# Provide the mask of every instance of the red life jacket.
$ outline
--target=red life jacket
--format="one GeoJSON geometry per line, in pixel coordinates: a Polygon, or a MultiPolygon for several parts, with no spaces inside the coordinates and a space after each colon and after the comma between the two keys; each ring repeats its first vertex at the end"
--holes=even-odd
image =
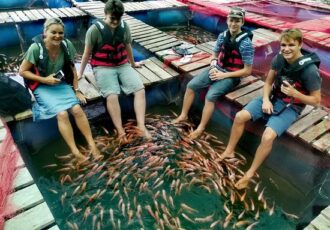
{"type": "Polygon", "coordinates": [[[276,72],[275,80],[273,86],[272,95],[282,100],[286,103],[295,104],[300,106],[305,105],[297,98],[290,97],[285,94],[281,92],[281,85],[284,80],[288,81],[294,88],[303,94],[308,95],[308,91],[303,85],[301,81],[300,77],[302,73],[303,69],[312,64],[315,64],[319,69],[320,61],[318,56],[314,53],[307,53],[302,51],[304,55],[296,60],[295,62],[289,65],[284,58],[282,54],[278,54],[276,57],[276,61],[282,68],[276,72]]]}
{"type": "Polygon", "coordinates": [[[125,29],[128,25],[122,21],[120,25],[112,32],[107,24],[103,21],[95,21],[96,28],[97,27],[101,33],[102,37],[102,43],[100,46],[98,45],[93,49],[92,56],[90,63],[92,67],[101,66],[110,66],[108,67],[118,66],[124,64],[128,62],[126,48],[124,42],[123,44],[124,39],[125,29]]]}
{"type": "Polygon", "coordinates": [[[248,37],[252,40],[253,35],[251,31],[247,30],[242,30],[242,32],[238,34],[234,40],[231,40],[231,35],[228,29],[224,33],[224,41],[221,47],[220,46],[220,51],[218,56],[217,63],[221,68],[226,69],[226,70],[231,72],[242,69],[244,68],[244,64],[239,49],[240,43],[247,37],[248,37]]]}
{"type": "MultiPolygon", "coordinates": [[[[49,62],[49,58],[48,53],[43,40],[43,36],[41,35],[36,35],[32,40],[38,45],[39,49],[39,56],[36,65],[35,64],[30,71],[39,76],[46,77],[46,73],[47,63],[49,62]]],[[[71,58],[70,56],[70,52],[68,47],[68,43],[66,39],[64,39],[61,43],[61,48],[64,52],[64,63],[62,69],[62,70],[64,74],[64,78],[67,83],[71,85],[73,84],[73,80],[74,74],[71,68],[73,66],[74,68],[74,62],[71,58]]],[[[26,79],[24,79],[24,81],[27,87],[33,91],[41,84],[40,82],[26,79]]]]}

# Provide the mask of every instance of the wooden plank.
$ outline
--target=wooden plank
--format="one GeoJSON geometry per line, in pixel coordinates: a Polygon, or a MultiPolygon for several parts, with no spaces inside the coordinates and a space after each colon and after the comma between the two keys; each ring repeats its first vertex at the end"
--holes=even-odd
{"type": "Polygon", "coordinates": [[[141,35],[150,34],[154,32],[160,31],[161,33],[161,31],[155,28],[149,28],[151,29],[147,28],[149,29],[145,31],[140,31],[132,33],[131,34],[132,37],[140,36],[141,35]]]}
{"type": "Polygon", "coordinates": [[[59,16],[55,13],[50,9],[44,9],[48,14],[55,18],[56,18],[59,16]]]}
{"type": "Polygon", "coordinates": [[[313,147],[314,147],[322,152],[328,151],[328,150],[330,147],[330,133],[328,132],[319,139],[313,143],[313,147]]]}
{"type": "Polygon", "coordinates": [[[31,175],[26,167],[18,169],[18,173],[15,178],[13,182],[13,189],[16,190],[23,188],[30,185],[34,183],[33,179],[31,175]]]}
{"type": "Polygon", "coordinates": [[[181,45],[183,42],[181,41],[177,41],[175,42],[163,45],[158,47],[152,48],[150,50],[151,52],[155,52],[166,49],[171,48],[175,46],[181,45]]]}
{"type": "Polygon", "coordinates": [[[158,33],[154,34],[151,34],[151,35],[140,38],[135,38],[134,41],[142,45],[141,43],[144,42],[159,38],[163,38],[161,37],[169,36],[165,33],[158,33]]]}
{"type": "Polygon", "coordinates": [[[84,95],[85,96],[87,100],[94,100],[101,97],[101,95],[95,87],[91,84],[84,78],[83,77],[79,79],[78,83],[78,87],[84,95]]]}
{"type": "Polygon", "coordinates": [[[264,82],[259,80],[260,81],[257,81],[252,84],[247,85],[247,86],[236,90],[227,94],[226,93],[226,98],[232,101],[233,101],[239,97],[240,97],[258,89],[264,86],[264,82]]]}
{"type": "Polygon", "coordinates": [[[146,67],[153,72],[160,78],[164,80],[172,78],[172,75],[171,75],[164,70],[156,64],[152,62],[153,61],[146,59],[148,60],[144,60],[143,62],[146,67]]]}
{"type": "Polygon", "coordinates": [[[22,21],[15,12],[8,12],[8,13],[14,22],[21,22],[22,21]]]}
{"type": "Polygon", "coordinates": [[[189,72],[206,66],[210,65],[210,64],[212,57],[212,56],[209,57],[204,59],[198,60],[200,61],[195,62],[180,66],[179,69],[185,72],[189,72]]]}
{"type": "Polygon", "coordinates": [[[161,80],[157,75],[144,66],[140,67],[142,68],[135,68],[136,71],[142,75],[152,83],[157,82],[161,80]]]}
{"type": "Polygon", "coordinates": [[[148,29],[155,28],[153,27],[141,22],[140,24],[129,25],[129,26],[131,33],[132,33],[143,30],[144,29],[148,29]]]}
{"type": "Polygon", "coordinates": [[[203,46],[199,44],[200,45],[196,45],[196,48],[200,49],[202,51],[212,54],[213,52],[213,50],[205,47],[206,46],[203,46]]]}
{"type": "Polygon", "coordinates": [[[323,215],[329,218],[330,220],[330,204],[329,206],[321,211],[322,215],[323,215]]]}
{"type": "Polygon", "coordinates": [[[330,130],[330,119],[325,119],[316,125],[311,127],[301,134],[299,136],[301,139],[310,144],[313,140],[330,130]]]}
{"type": "Polygon", "coordinates": [[[42,9],[37,9],[37,11],[44,17],[42,18],[48,19],[53,17],[51,16],[47,13],[47,12],[42,9]]]}
{"type": "Polygon", "coordinates": [[[17,191],[13,193],[8,196],[7,210],[10,210],[10,212],[6,213],[6,216],[11,216],[16,213],[25,210],[29,209],[43,202],[43,197],[35,183],[32,185],[27,187],[23,189],[17,191]]]}
{"type": "Polygon", "coordinates": [[[26,13],[24,14],[28,16],[27,17],[31,20],[30,21],[38,20],[39,18],[32,13],[31,10],[26,10],[22,12],[26,13]]]}
{"type": "Polygon", "coordinates": [[[325,229],[330,229],[330,221],[322,215],[318,215],[317,218],[314,219],[311,223],[312,225],[318,229],[322,230],[325,229]]]}
{"type": "Polygon", "coordinates": [[[293,136],[297,136],[298,134],[317,122],[325,116],[327,115],[327,112],[321,109],[316,109],[304,117],[298,120],[294,123],[290,127],[286,132],[293,136]]]}
{"type": "Polygon", "coordinates": [[[210,56],[209,54],[204,52],[202,52],[192,55],[191,59],[187,62],[183,62],[182,63],[181,58],[173,60],[171,63],[171,64],[177,68],[178,68],[183,65],[186,65],[190,63],[195,63],[201,60],[209,57],[210,56]]]}
{"type": "Polygon", "coordinates": [[[146,34],[144,34],[136,35],[132,36],[132,38],[135,42],[137,40],[142,41],[144,41],[140,39],[146,39],[148,40],[154,38],[156,36],[162,36],[166,35],[165,33],[159,30],[157,30],[150,33],[146,34]]]}
{"type": "Polygon", "coordinates": [[[69,12],[63,8],[58,8],[58,10],[60,10],[64,15],[65,13],[66,17],[71,17],[72,16],[70,12],[69,12]]]}
{"type": "Polygon", "coordinates": [[[145,78],[142,74],[138,73],[139,76],[144,85],[148,85],[152,83],[151,81],[145,78]]]}
{"type": "Polygon", "coordinates": [[[60,230],[58,226],[56,225],[52,227],[47,230],[60,230]]]}
{"type": "Polygon", "coordinates": [[[22,20],[23,21],[30,21],[30,19],[21,11],[16,11],[16,13],[22,20]]]}
{"type": "Polygon", "coordinates": [[[40,230],[54,223],[55,222],[51,212],[50,211],[46,203],[44,202],[35,207],[24,212],[5,222],[4,229],[5,230],[40,230]]]}
{"type": "Polygon", "coordinates": [[[158,35],[156,38],[142,42],[140,42],[138,43],[142,46],[145,46],[150,44],[155,43],[166,40],[173,38],[173,36],[167,35],[163,36],[165,35],[158,35]]]}
{"type": "Polygon", "coordinates": [[[11,22],[13,21],[10,16],[7,12],[0,12],[0,23],[11,22]]]}
{"type": "Polygon", "coordinates": [[[310,105],[306,105],[304,109],[302,111],[298,117],[298,119],[299,119],[310,113],[311,111],[315,109],[315,107],[310,105]]]}
{"type": "Polygon", "coordinates": [[[157,65],[163,69],[167,72],[174,77],[178,76],[180,74],[168,66],[163,63],[155,57],[151,57],[151,58],[148,59],[150,60],[157,65]]]}
{"type": "Polygon", "coordinates": [[[66,15],[58,9],[57,8],[53,8],[52,10],[57,16],[58,17],[62,18],[66,17],[66,15]]]}
{"type": "Polygon", "coordinates": [[[165,45],[171,43],[178,41],[178,39],[173,37],[174,38],[167,39],[164,41],[160,41],[153,44],[145,45],[144,47],[147,49],[149,49],[165,45]]]}
{"type": "Polygon", "coordinates": [[[235,101],[241,105],[244,106],[253,99],[259,96],[262,96],[263,90],[264,89],[260,88],[259,89],[243,96],[236,99],[235,101]]]}
{"type": "Polygon", "coordinates": [[[34,10],[30,10],[31,13],[36,17],[37,17],[37,20],[45,19],[45,17],[44,16],[40,14],[38,10],[32,9],[34,10]]]}
{"type": "Polygon", "coordinates": [[[87,16],[87,14],[83,11],[80,9],[76,7],[71,7],[70,9],[78,15],[76,16],[87,16]]]}

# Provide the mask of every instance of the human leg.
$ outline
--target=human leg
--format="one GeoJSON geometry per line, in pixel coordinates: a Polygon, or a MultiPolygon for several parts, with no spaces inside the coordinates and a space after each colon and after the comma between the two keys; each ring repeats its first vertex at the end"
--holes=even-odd
{"type": "Polygon", "coordinates": [[[148,139],[149,139],[152,137],[145,126],[145,113],[146,107],[145,94],[145,90],[143,89],[140,90],[134,93],[134,108],[136,116],[137,122],[137,126],[144,136],[148,139]]]}
{"type": "Polygon", "coordinates": [[[81,105],[74,105],[70,110],[70,111],[74,118],[77,126],[85,138],[88,144],[93,155],[96,157],[100,155],[100,153],[96,146],[94,141],[93,138],[88,120],[84,112],[80,106],[81,105]]]}
{"type": "Polygon", "coordinates": [[[61,134],[64,140],[69,147],[71,152],[72,152],[77,159],[78,161],[82,161],[86,160],[86,157],[82,154],[80,152],[76,145],[74,138],[73,130],[70,122],[68,113],[66,111],[62,111],[57,114],[57,119],[59,131],[61,134]]]}
{"type": "Polygon", "coordinates": [[[129,65],[128,64],[120,67],[118,71],[119,77],[121,84],[121,88],[125,94],[129,94],[133,93],[134,95],[134,109],[137,121],[137,126],[139,130],[140,130],[142,135],[149,139],[152,137],[145,126],[145,119],[146,103],[145,92],[143,83],[138,75],[138,74],[135,69],[134,69],[129,65]]]}
{"type": "Polygon", "coordinates": [[[197,76],[190,81],[187,86],[184,97],[182,109],[180,115],[175,119],[171,122],[174,124],[188,119],[188,114],[195,97],[195,92],[199,91],[204,88],[205,88],[211,84],[212,82],[209,78],[209,69],[206,69],[197,76]]]}
{"type": "Polygon", "coordinates": [[[120,103],[119,105],[118,95],[114,94],[110,94],[112,95],[107,96],[106,100],[107,108],[109,114],[116,129],[118,133],[118,136],[124,135],[125,133],[125,131],[122,125],[121,112],[120,103]]]}
{"type": "Polygon", "coordinates": [[[249,183],[249,182],[254,175],[257,170],[267,157],[269,154],[272,148],[273,144],[273,142],[277,136],[276,132],[271,128],[267,127],[264,132],[262,136],[261,142],[257,149],[254,159],[250,167],[246,172],[244,176],[234,185],[238,189],[243,189],[247,187],[249,183]]]}
{"type": "Polygon", "coordinates": [[[234,152],[238,142],[243,134],[246,122],[250,120],[251,119],[251,115],[248,111],[243,109],[244,110],[242,110],[236,114],[231,131],[229,141],[225,150],[220,156],[220,159],[222,159],[234,157],[234,152]]]}
{"type": "Polygon", "coordinates": [[[215,101],[221,96],[231,91],[240,81],[238,78],[228,78],[218,81],[212,82],[212,83],[206,95],[204,108],[203,109],[201,121],[196,130],[194,130],[190,135],[190,139],[194,139],[198,137],[202,134],[206,127],[209,121],[212,116],[215,106],[215,101]]]}

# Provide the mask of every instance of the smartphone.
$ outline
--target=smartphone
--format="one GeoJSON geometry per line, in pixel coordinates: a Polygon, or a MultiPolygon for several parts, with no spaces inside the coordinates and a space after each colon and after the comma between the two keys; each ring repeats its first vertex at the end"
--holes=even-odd
{"type": "Polygon", "coordinates": [[[54,76],[54,78],[56,78],[60,80],[62,80],[64,78],[64,74],[62,70],[59,70],[54,76]]]}

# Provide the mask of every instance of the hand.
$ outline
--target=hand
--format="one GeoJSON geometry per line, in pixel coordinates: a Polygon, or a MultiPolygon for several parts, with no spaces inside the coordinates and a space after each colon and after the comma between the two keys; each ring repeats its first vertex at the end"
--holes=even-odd
{"type": "Polygon", "coordinates": [[[76,96],[81,103],[81,104],[85,105],[87,102],[86,97],[79,91],[77,91],[76,94],[76,96]]]}
{"type": "Polygon", "coordinates": [[[44,78],[43,79],[42,83],[49,85],[56,85],[60,83],[62,81],[56,78],[55,77],[55,73],[52,74],[51,74],[48,76],[44,78]]]}
{"type": "Polygon", "coordinates": [[[288,82],[287,81],[283,81],[283,84],[281,86],[281,92],[285,94],[290,97],[293,97],[295,94],[297,90],[288,82]]]}
{"type": "Polygon", "coordinates": [[[273,104],[267,99],[265,100],[263,100],[262,109],[263,113],[270,114],[274,113],[273,112],[273,104]]]}
{"type": "Polygon", "coordinates": [[[210,73],[209,78],[213,81],[221,80],[227,78],[227,73],[216,69],[217,68],[214,68],[210,70],[209,73],[210,73]]]}
{"type": "Polygon", "coordinates": [[[143,65],[144,65],[143,61],[139,61],[141,62],[136,62],[131,66],[134,68],[141,68],[142,66],[143,65]]]}

